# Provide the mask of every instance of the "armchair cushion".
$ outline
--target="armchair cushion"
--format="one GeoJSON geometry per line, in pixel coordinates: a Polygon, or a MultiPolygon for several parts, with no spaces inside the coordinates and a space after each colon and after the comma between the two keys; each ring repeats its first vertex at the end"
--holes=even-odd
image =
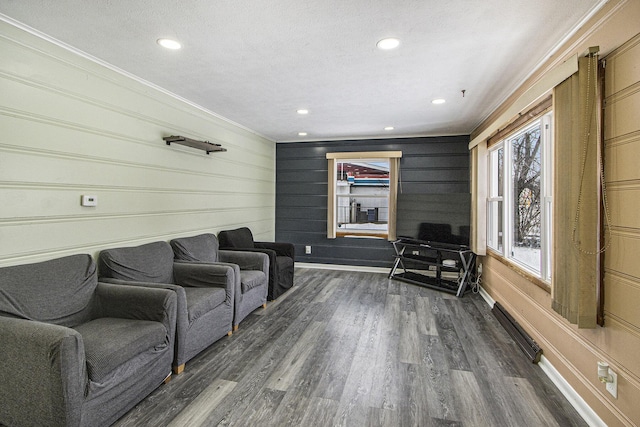
{"type": "Polygon", "coordinates": [[[176,260],[192,261],[210,263],[214,263],[219,261],[218,256],[219,245],[218,241],[213,234],[203,234],[194,237],[179,239],[175,239],[170,242],[171,246],[173,249],[176,260]]]}
{"type": "Polygon", "coordinates": [[[158,348],[164,348],[168,345],[165,340],[167,332],[161,323],[152,321],[146,321],[115,318],[99,318],[73,328],[81,334],[84,343],[88,375],[90,380],[96,382],[101,382],[114,370],[141,353],[158,348]]]}
{"type": "Polygon", "coordinates": [[[94,293],[97,285],[96,268],[89,255],[76,255],[32,264],[27,268],[23,265],[4,267],[0,279],[0,315],[30,320],[35,320],[70,327],[83,323],[91,319],[94,306],[94,293]]]}
{"type": "Polygon", "coordinates": [[[252,233],[250,229],[246,227],[242,227],[234,230],[230,230],[222,231],[218,234],[218,238],[220,241],[220,246],[224,248],[254,248],[254,239],[252,233]]]}
{"type": "Polygon", "coordinates": [[[243,294],[254,288],[265,284],[265,275],[263,271],[259,270],[240,270],[241,282],[241,290],[243,294]]]}
{"type": "Polygon", "coordinates": [[[101,275],[108,272],[110,278],[136,282],[146,282],[170,284],[174,283],[173,270],[173,262],[174,256],[171,247],[165,242],[159,241],[135,247],[125,247],[112,250],[105,250],[100,253],[99,262],[99,267],[101,275]]]}
{"type": "Polygon", "coordinates": [[[224,289],[216,289],[197,287],[185,287],[184,289],[186,294],[189,323],[193,323],[193,321],[224,303],[226,299],[226,293],[224,289]]]}

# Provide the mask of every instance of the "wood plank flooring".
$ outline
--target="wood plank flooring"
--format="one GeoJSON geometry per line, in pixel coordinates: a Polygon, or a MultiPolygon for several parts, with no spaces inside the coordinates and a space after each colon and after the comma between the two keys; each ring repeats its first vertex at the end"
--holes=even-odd
{"type": "Polygon", "coordinates": [[[463,298],[389,279],[384,274],[306,269],[296,269],[295,287],[281,298],[247,317],[232,336],[223,338],[188,363],[185,372],[159,388],[117,422],[116,426],[383,426],[582,426],[586,424],[540,369],[529,361],[492,315],[487,304],[476,294],[467,294],[463,298]]]}

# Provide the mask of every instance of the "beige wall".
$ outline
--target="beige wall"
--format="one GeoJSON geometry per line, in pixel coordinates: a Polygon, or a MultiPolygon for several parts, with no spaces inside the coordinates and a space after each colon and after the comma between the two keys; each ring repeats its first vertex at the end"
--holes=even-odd
{"type": "MultiPolygon", "coordinates": [[[[625,44],[640,31],[640,1],[611,1],[536,74],[504,105],[492,117],[496,117],[538,80],[564,59],[583,52],[590,46],[600,45],[602,56],[606,56],[605,164],[611,217],[610,225],[612,244],[605,254],[605,326],[590,330],[579,330],[556,314],[551,308],[551,299],[548,290],[534,283],[516,270],[492,256],[482,257],[484,271],[483,286],[493,299],[502,303],[542,347],[546,358],[605,424],[612,426],[640,426],[640,349],[640,263],[637,256],[640,251],[640,177],[640,68],[640,36],[625,44]],[[596,361],[607,361],[618,376],[618,399],[613,398],[598,380],[596,361]]],[[[478,134],[492,125],[491,118],[473,133],[478,134]]]]}
{"type": "Polygon", "coordinates": [[[248,225],[260,239],[273,239],[275,232],[275,143],[267,140],[205,111],[1,21],[0,23],[0,266],[36,261],[74,253],[95,253],[103,248],[132,245],[248,225]],[[161,137],[176,134],[219,143],[229,150],[224,153],[211,153],[175,145],[167,146],[161,137]],[[98,207],[80,207],[82,194],[98,195],[98,207]]]}

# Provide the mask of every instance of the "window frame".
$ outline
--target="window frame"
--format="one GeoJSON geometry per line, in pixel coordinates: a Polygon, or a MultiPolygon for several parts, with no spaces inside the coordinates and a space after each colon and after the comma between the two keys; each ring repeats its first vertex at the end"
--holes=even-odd
{"type": "Polygon", "coordinates": [[[402,156],[402,151],[379,151],[377,152],[348,152],[326,153],[326,159],[328,160],[327,223],[327,238],[334,239],[338,237],[385,238],[390,241],[396,240],[396,221],[397,199],[397,192],[399,176],[399,161],[402,156]],[[377,160],[389,162],[389,172],[388,219],[387,233],[381,233],[377,235],[353,232],[348,234],[348,236],[343,235],[337,231],[336,223],[338,202],[337,201],[338,195],[336,194],[337,176],[336,165],[339,159],[340,161],[349,160],[377,160]]]}
{"type": "Polygon", "coordinates": [[[552,261],[553,209],[553,156],[553,111],[547,110],[507,133],[503,134],[497,142],[488,147],[487,152],[488,175],[487,184],[487,247],[494,256],[505,259],[531,276],[543,281],[546,285],[550,286],[552,273],[551,267],[552,261]],[[513,172],[512,141],[517,137],[532,129],[537,124],[540,128],[540,209],[540,260],[539,271],[514,256],[511,251],[513,246],[514,236],[514,200],[516,196],[513,190],[513,172]],[[496,190],[499,184],[496,160],[500,149],[503,153],[502,172],[502,196],[496,190]],[[500,243],[496,229],[499,223],[502,228],[502,240],[500,243]],[[495,208],[501,204],[501,209],[495,208]],[[502,218],[496,218],[500,213],[502,218]]]}

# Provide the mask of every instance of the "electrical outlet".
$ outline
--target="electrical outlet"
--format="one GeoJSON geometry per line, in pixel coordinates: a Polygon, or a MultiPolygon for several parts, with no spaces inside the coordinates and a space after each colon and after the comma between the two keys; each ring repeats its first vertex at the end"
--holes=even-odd
{"type": "Polygon", "coordinates": [[[606,383],[606,389],[613,397],[617,399],[617,374],[609,368],[608,371],[609,376],[611,377],[612,381],[606,383]]]}
{"type": "Polygon", "coordinates": [[[306,245],[308,246],[305,246],[305,254],[311,254],[312,252],[312,247],[310,245],[306,245]]]}

